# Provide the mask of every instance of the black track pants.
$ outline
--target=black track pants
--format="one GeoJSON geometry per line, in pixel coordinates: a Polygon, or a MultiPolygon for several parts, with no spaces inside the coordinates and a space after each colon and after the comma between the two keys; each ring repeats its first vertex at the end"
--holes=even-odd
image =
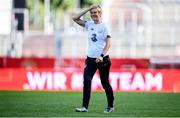
{"type": "Polygon", "coordinates": [[[101,81],[101,83],[106,93],[108,105],[108,107],[113,107],[113,105],[114,97],[112,88],[109,82],[109,74],[111,63],[109,56],[105,56],[103,59],[103,62],[97,63],[95,62],[95,58],[93,58],[87,57],[86,62],[85,60],[84,76],[84,80],[83,84],[84,82],[83,93],[83,101],[82,106],[85,106],[83,107],[88,108],[90,98],[91,94],[91,82],[94,75],[97,69],[99,70],[100,77],[101,81]]]}

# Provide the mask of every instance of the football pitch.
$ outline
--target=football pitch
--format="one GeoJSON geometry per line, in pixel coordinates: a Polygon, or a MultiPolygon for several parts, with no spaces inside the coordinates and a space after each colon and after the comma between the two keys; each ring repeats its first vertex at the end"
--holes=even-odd
{"type": "Polygon", "coordinates": [[[10,116],[17,117],[162,117],[160,116],[167,117],[176,117],[180,116],[180,93],[160,93],[126,92],[114,92],[115,98],[115,112],[107,114],[103,113],[103,111],[106,106],[106,97],[104,92],[92,92],[90,101],[89,110],[87,113],[76,113],[73,108],[81,106],[82,94],[81,92],[42,92],[44,91],[39,92],[11,91],[0,91],[0,117],[6,117],[10,116]]]}

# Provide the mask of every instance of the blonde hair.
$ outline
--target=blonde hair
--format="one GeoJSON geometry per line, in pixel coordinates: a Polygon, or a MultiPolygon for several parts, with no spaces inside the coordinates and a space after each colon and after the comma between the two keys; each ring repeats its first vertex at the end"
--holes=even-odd
{"type": "MultiPolygon", "coordinates": [[[[101,15],[102,13],[102,9],[100,5],[97,5],[97,8],[96,8],[101,15]]],[[[94,9],[95,9],[95,8],[94,7],[94,9]]],[[[91,10],[90,9],[90,11],[91,11],[91,10]]]]}
{"type": "Polygon", "coordinates": [[[98,5],[97,8],[99,13],[102,13],[102,9],[100,5],[98,5]]]}

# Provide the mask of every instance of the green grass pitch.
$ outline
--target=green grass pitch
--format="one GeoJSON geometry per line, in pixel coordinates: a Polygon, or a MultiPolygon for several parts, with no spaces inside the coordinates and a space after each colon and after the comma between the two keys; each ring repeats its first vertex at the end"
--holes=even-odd
{"type": "Polygon", "coordinates": [[[152,117],[168,117],[172,116],[176,117],[180,117],[180,93],[160,93],[126,92],[114,92],[115,98],[115,112],[108,114],[103,113],[104,108],[106,105],[106,98],[104,92],[92,92],[90,101],[89,110],[87,113],[80,113],[74,112],[74,108],[81,106],[82,93],[78,92],[45,92],[41,91],[41,92],[9,91],[0,91],[0,117],[6,117],[10,116],[17,117],[46,117],[46,116],[53,117],[117,117],[147,117],[145,116],[152,117]]]}

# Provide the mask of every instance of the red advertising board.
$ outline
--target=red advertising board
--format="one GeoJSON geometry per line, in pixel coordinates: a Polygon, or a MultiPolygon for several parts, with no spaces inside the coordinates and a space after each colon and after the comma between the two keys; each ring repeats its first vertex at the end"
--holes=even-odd
{"type": "MultiPolygon", "coordinates": [[[[0,58],[0,68],[53,68],[55,65],[56,59],[54,58],[37,58],[33,57],[25,58],[26,57],[19,58],[1,57],[0,58]]],[[[136,59],[134,58],[111,58],[111,62],[112,62],[111,68],[126,68],[124,67],[133,68],[142,68],[144,69],[149,67],[149,59],[143,58],[139,59],[141,58],[136,59]]],[[[85,58],[61,58],[60,62],[60,67],[69,67],[84,68],[84,64],[85,58]]]]}
{"type": "MultiPolygon", "coordinates": [[[[10,68],[6,69],[0,69],[0,90],[32,90],[55,91],[82,91],[83,83],[83,70],[79,69],[71,68],[53,69],[53,68],[31,69],[15,69],[10,68]]],[[[150,92],[180,92],[180,70],[172,70],[164,69],[160,70],[156,69],[137,69],[131,70],[115,69],[111,69],[110,75],[109,79],[111,84],[114,91],[140,91],[145,92],[143,91],[150,92]]],[[[92,87],[93,91],[99,91],[103,90],[101,86],[99,75],[100,74],[96,73],[92,81],[92,87]]]]}

